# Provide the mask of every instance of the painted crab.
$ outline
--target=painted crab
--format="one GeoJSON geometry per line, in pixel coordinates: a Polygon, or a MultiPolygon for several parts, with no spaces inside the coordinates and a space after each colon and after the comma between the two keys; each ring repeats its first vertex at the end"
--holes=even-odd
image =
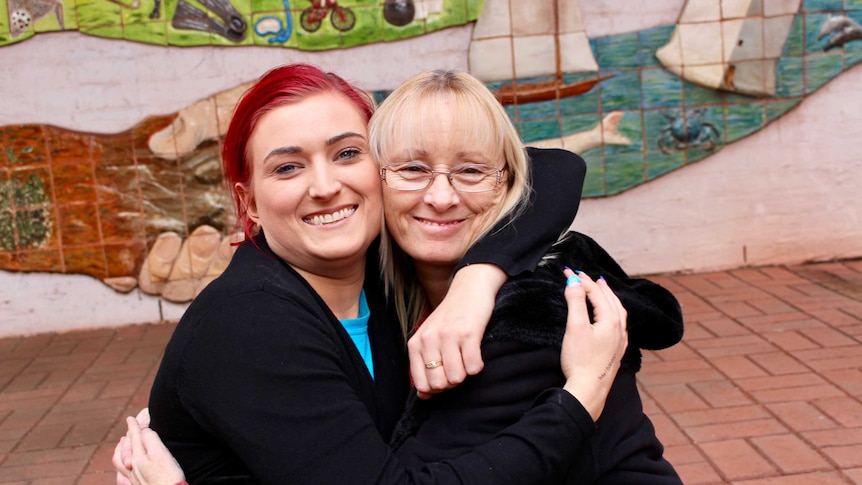
{"type": "Polygon", "coordinates": [[[659,149],[664,153],[668,154],[674,150],[682,150],[689,147],[702,147],[706,150],[713,150],[720,142],[720,132],[715,125],[705,120],[705,108],[697,108],[681,113],[670,114],[666,112],[662,113],[669,123],[662,131],[657,142],[659,149]]]}

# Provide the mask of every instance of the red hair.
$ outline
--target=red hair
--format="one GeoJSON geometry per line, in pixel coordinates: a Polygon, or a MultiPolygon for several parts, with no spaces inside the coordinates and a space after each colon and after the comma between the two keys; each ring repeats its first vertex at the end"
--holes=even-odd
{"type": "Polygon", "coordinates": [[[366,92],[352,85],[337,75],[307,64],[291,64],[275,68],[267,72],[250,88],[244,93],[236,106],[224,139],[222,149],[223,173],[235,203],[237,216],[237,226],[242,227],[246,240],[252,240],[254,233],[254,224],[247,216],[247,211],[235,188],[236,182],[248,186],[251,176],[251,163],[248,146],[248,142],[260,118],[269,111],[284,104],[300,101],[307,96],[323,92],[336,92],[347,96],[365,116],[366,123],[370,120],[374,110],[374,103],[366,92]]]}

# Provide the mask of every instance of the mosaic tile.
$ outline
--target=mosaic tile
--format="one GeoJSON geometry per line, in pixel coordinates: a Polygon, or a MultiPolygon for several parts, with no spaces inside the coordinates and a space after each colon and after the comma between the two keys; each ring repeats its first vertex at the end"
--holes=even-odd
{"type": "Polygon", "coordinates": [[[6,195],[5,199],[9,201],[12,209],[24,209],[34,207],[38,208],[47,206],[52,203],[55,191],[52,185],[51,173],[47,166],[31,166],[24,168],[14,168],[8,172],[8,184],[5,188],[6,195]]]}
{"type": "Polygon", "coordinates": [[[55,195],[57,200],[65,203],[74,202],[96,202],[95,182],[92,167],[89,160],[78,160],[71,159],[63,161],[65,163],[53,163],[51,172],[55,186],[55,195]]]}
{"type": "Polygon", "coordinates": [[[813,92],[831,79],[843,70],[843,57],[841,53],[836,53],[832,54],[825,54],[805,57],[804,71],[807,93],[813,92]]]}
{"type": "MultiPolygon", "coordinates": [[[[584,114],[594,114],[599,112],[600,100],[600,92],[596,88],[580,96],[566,98],[561,100],[560,107],[561,116],[567,117],[568,116],[584,114]]],[[[566,76],[564,80],[568,79],[566,76]]]]}
{"type": "Polygon", "coordinates": [[[112,163],[123,162],[132,163],[134,154],[133,145],[133,141],[130,131],[120,133],[100,136],[90,136],[90,146],[93,163],[98,166],[101,163],[112,163]]]}
{"type": "Polygon", "coordinates": [[[658,68],[645,68],[641,70],[641,90],[643,98],[642,107],[644,109],[659,108],[671,106],[677,106],[681,103],[682,97],[681,89],[682,87],[682,80],[666,70],[658,68]]]}
{"type": "Polygon", "coordinates": [[[781,97],[802,96],[805,92],[805,83],[803,63],[803,58],[799,57],[793,58],[784,58],[780,59],[776,66],[777,76],[776,96],[781,97]]]}
{"type": "Polygon", "coordinates": [[[383,18],[381,9],[377,7],[356,7],[353,9],[356,14],[356,26],[341,35],[344,47],[362,45],[382,41],[384,37],[382,35],[385,22],[383,18]]]}
{"type": "Polygon", "coordinates": [[[656,51],[662,46],[669,42],[675,26],[671,25],[669,26],[662,26],[638,32],[639,42],[639,64],[641,68],[650,67],[657,67],[661,65],[655,55],[656,51]]]}
{"type": "Polygon", "coordinates": [[[92,136],[87,134],[68,131],[53,127],[46,127],[45,134],[50,148],[49,153],[52,159],[60,160],[75,159],[81,159],[86,160],[91,158],[91,154],[92,136]]]}
{"type": "Polygon", "coordinates": [[[134,240],[120,241],[116,243],[103,245],[107,276],[110,277],[127,276],[133,274],[137,274],[141,261],[146,254],[147,250],[146,240],[140,239],[134,240]]]}
{"type": "Polygon", "coordinates": [[[169,41],[168,34],[165,21],[144,21],[135,23],[125,24],[123,31],[125,40],[135,41],[167,46],[169,41]]]}
{"type": "Polygon", "coordinates": [[[65,272],[65,266],[58,250],[27,250],[17,252],[11,262],[9,269],[16,270],[14,269],[36,272],[65,272]]]}
{"type": "Polygon", "coordinates": [[[558,138],[563,135],[560,129],[560,124],[557,118],[540,121],[522,121],[517,123],[516,127],[523,140],[543,140],[553,138],[558,138]]]}
{"type": "Polygon", "coordinates": [[[44,164],[48,162],[47,150],[44,133],[41,126],[37,125],[18,125],[6,127],[5,146],[4,155],[13,167],[29,166],[35,164],[44,164]]]}
{"type": "Polygon", "coordinates": [[[581,154],[585,161],[587,166],[587,174],[584,185],[583,192],[583,197],[598,197],[607,195],[607,191],[605,183],[605,166],[599,149],[594,149],[581,154]]]}
{"type": "Polygon", "coordinates": [[[805,51],[805,43],[806,41],[803,29],[803,16],[797,15],[794,18],[786,40],[782,54],[782,57],[795,57],[803,55],[805,51]]]}
{"type": "Polygon", "coordinates": [[[122,24],[121,13],[121,7],[113,2],[94,0],[78,0],[75,9],[79,28],[83,29],[92,30],[100,27],[113,26],[117,26],[122,24]]]}
{"type": "Polygon", "coordinates": [[[601,117],[596,113],[591,114],[567,116],[563,117],[561,124],[562,132],[564,133],[582,132],[590,129],[601,122],[601,117]]]}
{"type": "Polygon", "coordinates": [[[766,100],[766,121],[767,123],[775,120],[790,111],[790,110],[801,102],[801,98],[797,99],[787,100],[766,100]]]}
{"type": "Polygon", "coordinates": [[[97,212],[96,203],[83,202],[81,203],[63,204],[57,205],[57,211],[59,215],[58,223],[60,240],[63,246],[92,244],[100,242],[99,239],[97,212]]]}
{"type": "Polygon", "coordinates": [[[98,278],[106,278],[109,274],[107,268],[107,263],[104,252],[104,246],[97,244],[92,245],[75,247],[65,247],[63,253],[63,263],[67,271],[88,274],[98,278]]]}
{"type": "Polygon", "coordinates": [[[753,133],[761,129],[766,124],[765,106],[759,103],[747,103],[749,104],[730,105],[726,105],[724,114],[725,118],[724,129],[725,130],[724,137],[727,143],[740,139],[753,133]]]}
{"type": "MultiPolygon", "coordinates": [[[[706,88],[702,86],[689,82],[683,81],[682,86],[683,104],[688,107],[692,107],[706,105],[721,104],[726,97],[727,93],[720,91],[706,88]]],[[[743,99],[750,99],[747,96],[743,99]]]]}
{"type": "Polygon", "coordinates": [[[639,52],[640,48],[640,35],[636,32],[613,36],[609,36],[591,40],[590,42],[600,69],[603,70],[612,70],[628,68],[636,68],[640,66],[639,52]]]}
{"type": "Polygon", "coordinates": [[[618,110],[630,110],[639,109],[642,104],[641,92],[640,71],[630,69],[615,72],[615,76],[602,82],[599,88],[600,92],[602,111],[606,112],[618,110]]]}
{"type": "Polygon", "coordinates": [[[606,195],[612,195],[619,193],[644,182],[644,165],[643,154],[640,152],[625,151],[629,147],[606,147],[604,155],[606,162],[606,173],[605,177],[606,185],[606,195]]]}

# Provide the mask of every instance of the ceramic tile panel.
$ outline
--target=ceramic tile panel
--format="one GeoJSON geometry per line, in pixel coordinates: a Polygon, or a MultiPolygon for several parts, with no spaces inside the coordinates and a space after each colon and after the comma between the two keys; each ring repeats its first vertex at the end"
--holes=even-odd
{"type": "MultiPolygon", "coordinates": [[[[0,46],[23,41],[37,33],[64,30],[78,30],[87,34],[112,39],[121,39],[158,45],[189,46],[278,46],[312,51],[342,48],[413,37],[476,20],[482,5],[481,0],[405,0],[401,2],[373,0],[212,0],[206,5],[190,0],[7,0],[6,12],[0,11],[0,32],[9,32],[0,36],[0,46]]],[[[554,22],[552,15],[545,22],[554,22]]]]}

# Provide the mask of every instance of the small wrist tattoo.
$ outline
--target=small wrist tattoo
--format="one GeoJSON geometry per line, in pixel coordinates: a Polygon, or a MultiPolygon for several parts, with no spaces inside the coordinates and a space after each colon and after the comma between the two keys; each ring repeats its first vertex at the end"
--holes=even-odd
{"type": "Polygon", "coordinates": [[[615,353],[603,371],[598,378],[599,380],[603,380],[608,374],[612,368],[615,361],[616,361],[617,355],[616,353],[615,353]]]}

